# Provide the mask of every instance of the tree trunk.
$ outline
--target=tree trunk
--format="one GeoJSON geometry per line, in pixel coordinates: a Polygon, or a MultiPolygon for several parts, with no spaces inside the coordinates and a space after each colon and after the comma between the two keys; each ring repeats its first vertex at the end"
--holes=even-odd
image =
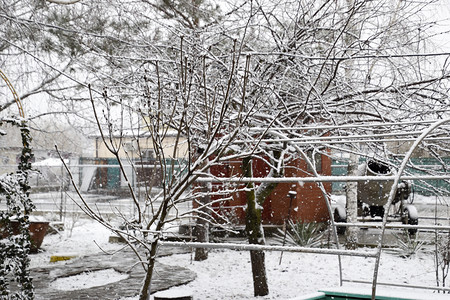
{"type": "Polygon", "coordinates": [[[256,250],[250,251],[252,269],[254,289],[254,297],[261,296],[265,296],[269,294],[269,291],[265,267],[265,253],[262,251],[254,251],[256,250]]]}
{"type": "MultiPolygon", "coordinates": [[[[264,233],[262,227],[262,211],[261,206],[256,204],[256,195],[253,182],[246,185],[247,191],[246,230],[249,244],[258,244],[265,245],[264,233]]],[[[265,265],[265,255],[263,251],[258,250],[250,251],[254,289],[254,296],[264,296],[269,294],[265,265]]],[[[252,167],[251,158],[243,158],[243,168],[245,177],[250,178],[252,177],[252,167]]]]}
{"type": "MultiPolygon", "coordinates": [[[[209,215],[206,207],[200,207],[199,210],[198,216],[196,220],[196,224],[194,233],[197,242],[209,242],[209,221],[205,218],[209,215]]],[[[208,259],[208,252],[206,248],[196,248],[194,260],[197,261],[202,261],[208,259]]],[[[200,198],[199,204],[203,206],[204,205],[208,204],[210,200],[208,195],[205,195],[200,198]]]]}
{"type": "MultiPolygon", "coordinates": [[[[210,214],[207,206],[210,202],[210,194],[211,188],[209,183],[200,183],[198,187],[200,193],[200,196],[197,201],[199,206],[197,214],[196,223],[194,234],[197,242],[209,242],[209,223],[208,219],[210,214]]],[[[208,259],[208,250],[205,248],[196,248],[195,251],[194,261],[202,261],[208,259]]],[[[207,158],[202,164],[202,167],[205,166],[210,162],[207,158]]],[[[209,173],[209,168],[207,172],[209,173]]]]}
{"type": "MultiPolygon", "coordinates": [[[[358,188],[357,182],[347,182],[346,189],[346,207],[347,223],[356,223],[357,221],[358,208],[357,195],[357,186],[358,188]]],[[[345,232],[346,236],[346,243],[345,245],[346,249],[356,249],[358,245],[358,236],[359,228],[355,227],[347,227],[345,232]]],[[[354,154],[350,154],[349,162],[348,167],[348,176],[356,176],[358,172],[358,156],[354,154]]]]}
{"type": "Polygon", "coordinates": [[[151,245],[150,251],[147,258],[147,267],[146,274],[144,280],[139,297],[139,300],[150,300],[151,288],[151,282],[153,274],[155,263],[156,253],[158,244],[158,240],[155,240],[151,245]]]}

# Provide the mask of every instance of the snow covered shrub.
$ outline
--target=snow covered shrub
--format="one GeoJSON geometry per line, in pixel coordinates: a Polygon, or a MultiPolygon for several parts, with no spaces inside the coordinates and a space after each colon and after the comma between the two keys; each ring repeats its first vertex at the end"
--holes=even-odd
{"type": "Polygon", "coordinates": [[[449,272],[450,266],[450,232],[446,233],[437,235],[436,240],[436,270],[437,282],[441,281],[443,287],[447,286],[446,285],[446,280],[449,272]],[[440,272],[441,280],[439,280],[439,270],[440,272]]]}
{"type": "Polygon", "coordinates": [[[31,137],[26,123],[8,119],[7,121],[0,120],[0,126],[4,123],[9,123],[20,128],[23,147],[17,172],[6,174],[0,176],[0,202],[6,202],[6,209],[0,212],[0,297],[3,299],[33,299],[34,295],[32,281],[28,270],[29,264],[29,255],[31,247],[30,237],[28,229],[29,225],[29,214],[35,208],[29,197],[28,175],[31,169],[31,164],[32,154],[30,145],[31,137]]]}

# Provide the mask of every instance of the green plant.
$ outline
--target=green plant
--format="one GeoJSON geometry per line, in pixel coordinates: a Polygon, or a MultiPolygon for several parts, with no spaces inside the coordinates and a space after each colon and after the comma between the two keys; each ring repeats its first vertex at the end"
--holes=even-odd
{"type": "Polygon", "coordinates": [[[288,244],[295,245],[303,247],[318,247],[322,246],[323,242],[323,238],[325,234],[324,224],[315,222],[303,222],[300,220],[295,223],[291,220],[288,220],[287,224],[287,228],[285,231],[280,229],[276,239],[283,241],[283,244],[288,244]]]}
{"type": "Polygon", "coordinates": [[[425,242],[425,241],[419,239],[417,233],[415,234],[410,234],[406,229],[403,234],[394,234],[397,240],[397,244],[398,248],[394,249],[394,252],[401,257],[406,258],[413,256],[421,250],[425,242]]]}

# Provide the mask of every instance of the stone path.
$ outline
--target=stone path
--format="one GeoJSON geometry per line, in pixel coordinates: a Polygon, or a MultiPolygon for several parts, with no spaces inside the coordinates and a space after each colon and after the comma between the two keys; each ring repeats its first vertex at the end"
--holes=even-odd
{"type": "MultiPolygon", "coordinates": [[[[35,300],[70,299],[119,299],[123,297],[129,297],[136,296],[139,292],[144,275],[143,268],[137,262],[136,256],[129,250],[124,250],[113,255],[99,254],[75,259],[64,264],[58,263],[51,265],[47,267],[35,268],[31,270],[35,291],[35,300]],[[129,274],[128,278],[117,282],[101,286],[72,291],[63,291],[52,288],[52,282],[58,278],[79,274],[85,272],[103,270],[112,268],[120,273],[129,274]]],[[[152,293],[170,288],[170,287],[185,284],[195,279],[196,274],[186,268],[164,265],[158,263],[155,268],[155,273],[152,283],[152,293]]],[[[164,247],[160,252],[161,256],[184,252],[187,250],[164,247]]]]}

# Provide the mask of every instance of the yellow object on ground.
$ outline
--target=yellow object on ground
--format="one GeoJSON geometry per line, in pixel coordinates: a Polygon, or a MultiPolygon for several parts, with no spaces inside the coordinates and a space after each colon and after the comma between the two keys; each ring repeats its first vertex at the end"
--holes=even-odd
{"type": "Polygon", "coordinates": [[[76,255],[72,254],[68,254],[64,255],[52,255],[50,258],[50,262],[54,262],[63,261],[69,260],[76,257],[76,255]]]}

